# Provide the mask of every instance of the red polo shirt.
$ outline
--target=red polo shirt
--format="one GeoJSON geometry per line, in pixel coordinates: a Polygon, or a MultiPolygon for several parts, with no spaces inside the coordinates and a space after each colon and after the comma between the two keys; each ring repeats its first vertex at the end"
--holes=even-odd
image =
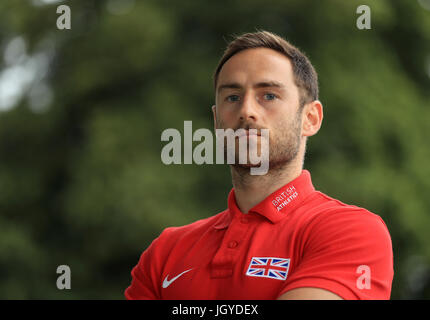
{"type": "Polygon", "coordinates": [[[390,236],[382,218],[362,208],[342,203],[314,189],[309,172],[304,170],[301,175],[269,196],[245,214],[237,207],[233,188],[228,197],[228,209],[216,215],[185,226],[166,228],[143,253],[137,265],[133,268],[131,285],[125,290],[125,298],[132,299],[275,299],[291,289],[303,287],[321,288],[332,292],[345,299],[389,299],[393,275],[393,254],[390,236]]]}

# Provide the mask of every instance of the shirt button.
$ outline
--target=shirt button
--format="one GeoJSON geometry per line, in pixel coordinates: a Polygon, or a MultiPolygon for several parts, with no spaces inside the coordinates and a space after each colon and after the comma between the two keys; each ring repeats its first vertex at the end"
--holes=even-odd
{"type": "Polygon", "coordinates": [[[233,240],[232,242],[231,240],[228,244],[229,249],[230,248],[234,248],[238,246],[238,242],[233,240]]]}
{"type": "Polygon", "coordinates": [[[241,221],[241,223],[245,224],[249,223],[249,218],[247,217],[242,217],[240,221],[241,221]]]}

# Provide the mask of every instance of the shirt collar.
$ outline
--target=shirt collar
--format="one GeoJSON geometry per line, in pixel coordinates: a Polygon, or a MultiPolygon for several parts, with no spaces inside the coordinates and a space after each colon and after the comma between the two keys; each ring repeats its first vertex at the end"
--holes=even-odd
{"type": "MultiPolygon", "coordinates": [[[[277,223],[298,207],[307,196],[315,190],[311,180],[311,176],[308,170],[303,170],[300,176],[290,182],[271,194],[262,201],[249,210],[250,213],[254,212],[266,218],[273,223],[277,223]]],[[[230,192],[228,198],[228,208],[222,216],[221,214],[221,219],[213,226],[217,229],[222,229],[228,227],[232,219],[236,215],[244,214],[240,210],[237,205],[233,188],[230,192]]]]}

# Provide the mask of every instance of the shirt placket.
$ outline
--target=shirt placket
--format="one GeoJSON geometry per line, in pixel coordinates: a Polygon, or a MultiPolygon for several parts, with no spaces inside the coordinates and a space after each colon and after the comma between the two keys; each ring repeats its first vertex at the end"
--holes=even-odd
{"type": "Polygon", "coordinates": [[[250,227],[251,227],[250,218],[243,214],[236,214],[226,231],[220,246],[211,262],[211,278],[224,278],[231,277],[233,273],[233,270],[239,259],[245,243],[245,238],[250,227]]]}

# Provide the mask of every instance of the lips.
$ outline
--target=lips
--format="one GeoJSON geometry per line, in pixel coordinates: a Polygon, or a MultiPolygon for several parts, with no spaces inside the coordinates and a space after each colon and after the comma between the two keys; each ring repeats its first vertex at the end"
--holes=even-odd
{"type": "MultiPolygon", "coordinates": [[[[236,131],[237,133],[237,137],[248,136],[259,136],[261,135],[257,129],[252,130],[252,132],[251,132],[247,129],[243,129],[245,130],[236,131]]],[[[239,128],[242,129],[244,128],[239,128]]],[[[249,128],[252,129],[254,128],[249,128]]]]}

